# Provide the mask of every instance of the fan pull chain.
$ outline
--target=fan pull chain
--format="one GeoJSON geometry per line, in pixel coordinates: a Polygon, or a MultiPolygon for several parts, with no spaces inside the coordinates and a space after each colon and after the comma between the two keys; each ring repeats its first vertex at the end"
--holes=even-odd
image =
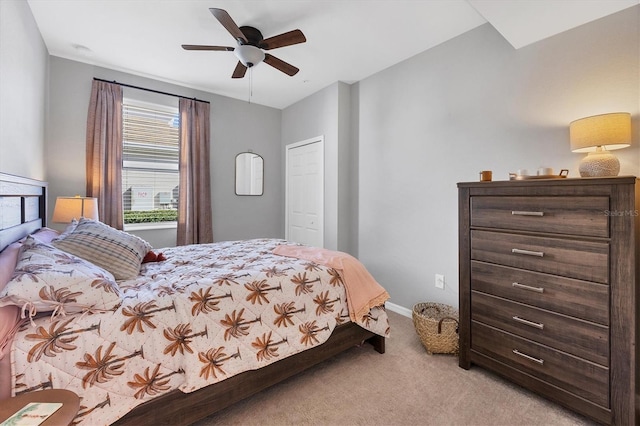
{"type": "Polygon", "coordinates": [[[249,104],[251,104],[252,94],[253,88],[253,84],[252,71],[253,67],[249,67],[249,104]]]}

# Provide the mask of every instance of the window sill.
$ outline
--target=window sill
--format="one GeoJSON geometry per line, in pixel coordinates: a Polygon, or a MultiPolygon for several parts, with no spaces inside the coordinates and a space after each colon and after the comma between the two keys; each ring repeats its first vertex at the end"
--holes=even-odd
{"type": "Polygon", "coordinates": [[[164,222],[146,223],[124,224],[124,230],[127,231],[155,230],[164,229],[177,229],[177,221],[172,222],[164,222]]]}

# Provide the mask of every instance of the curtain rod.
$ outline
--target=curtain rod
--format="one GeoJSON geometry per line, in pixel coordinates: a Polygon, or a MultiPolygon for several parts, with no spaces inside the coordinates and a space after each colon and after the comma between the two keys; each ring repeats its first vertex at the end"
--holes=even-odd
{"type": "Polygon", "coordinates": [[[170,93],[142,87],[123,83],[120,83],[115,80],[111,81],[94,77],[93,80],[98,81],[117,84],[121,86],[136,89],[155,93],[165,95],[181,98],[188,99],[192,99],[196,101],[203,102],[209,104],[209,101],[200,100],[194,97],[188,97],[174,94],[170,93]]]}

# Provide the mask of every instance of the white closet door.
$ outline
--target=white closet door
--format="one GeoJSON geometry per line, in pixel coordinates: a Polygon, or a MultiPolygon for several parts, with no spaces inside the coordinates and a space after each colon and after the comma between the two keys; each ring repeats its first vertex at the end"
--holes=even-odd
{"type": "Polygon", "coordinates": [[[323,248],[324,240],[324,145],[322,137],[318,137],[286,146],[286,239],[296,242],[323,248]]]}

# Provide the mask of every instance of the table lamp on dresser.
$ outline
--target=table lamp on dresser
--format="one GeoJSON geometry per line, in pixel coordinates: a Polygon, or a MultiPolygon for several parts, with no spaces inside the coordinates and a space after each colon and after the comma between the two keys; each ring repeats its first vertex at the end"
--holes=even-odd
{"type": "Polygon", "coordinates": [[[631,117],[629,113],[619,112],[597,115],[579,119],[570,123],[570,144],[572,152],[589,154],[580,162],[579,169],[581,177],[592,177],[617,176],[620,169],[619,160],[610,151],[627,147],[631,145],[631,117]]]}

